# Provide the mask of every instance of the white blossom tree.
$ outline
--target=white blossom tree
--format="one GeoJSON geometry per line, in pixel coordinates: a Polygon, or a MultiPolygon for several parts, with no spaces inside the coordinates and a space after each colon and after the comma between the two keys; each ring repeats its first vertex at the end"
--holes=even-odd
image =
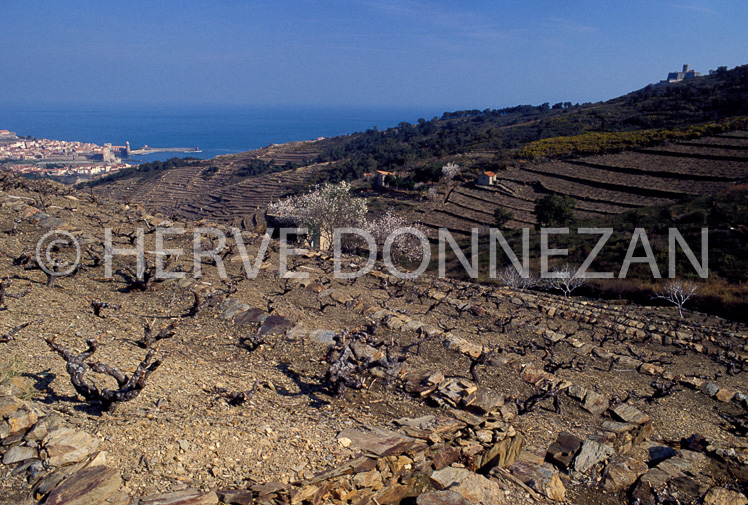
{"type": "Polygon", "coordinates": [[[427,192],[428,199],[431,201],[435,201],[438,197],[438,191],[435,186],[430,186],[427,192]]]}
{"type": "Polygon", "coordinates": [[[579,273],[579,268],[567,263],[559,267],[555,267],[552,272],[553,276],[543,279],[545,286],[549,289],[556,289],[562,291],[565,298],[568,298],[573,291],[586,283],[586,278],[579,273]]]}
{"type": "MultiPolygon", "coordinates": [[[[307,228],[310,237],[319,236],[319,242],[323,249],[332,248],[335,229],[349,227],[364,227],[368,208],[366,199],[354,197],[351,193],[351,185],[345,181],[337,184],[328,183],[316,187],[308,193],[302,195],[289,197],[273,203],[268,206],[268,213],[273,215],[283,223],[307,228]]],[[[343,243],[344,248],[350,248],[351,244],[343,243]]]]}
{"type": "Polygon", "coordinates": [[[442,167],[442,172],[444,179],[447,184],[451,183],[455,177],[459,174],[460,170],[460,166],[450,161],[448,164],[442,167]]]}
{"type": "MultiPolygon", "coordinates": [[[[311,192],[282,199],[269,205],[268,212],[283,226],[295,226],[307,228],[310,237],[316,235],[320,236],[320,245],[327,249],[334,247],[334,234],[336,229],[347,228],[358,228],[372,236],[377,247],[381,251],[388,236],[401,228],[411,228],[426,234],[425,228],[419,223],[411,223],[405,218],[390,211],[380,217],[367,221],[366,216],[368,207],[366,199],[353,197],[350,184],[346,182],[335,184],[328,183],[314,188],[311,192]]],[[[403,258],[413,261],[420,259],[422,254],[420,239],[412,233],[405,233],[397,236],[391,246],[391,252],[394,258],[403,258]]],[[[344,250],[351,251],[362,245],[361,237],[355,234],[341,234],[341,244],[344,250]]]]}
{"type": "MultiPolygon", "coordinates": [[[[402,216],[395,215],[392,211],[389,211],[382,216],[369,221],[365,225],[364,230],[372,236],[377,247],[381,251],[388,236],[400,229],[407,228],[412,228],[426,234],[425,228],[419,223],[410,223],[407,219],[402,216]]],[[[397,236],[393,242],[390,250],[395,258],[404,258],[410,261],[415,261],[421,258],[422,252],[421,243],[418,237],[411,233],[405,233],[397,236]]]]}
{"type": "Polygon", "coordinates": [[[698,285],[696,283],[686,280],[672,279],[664,285],[662,290],[657,294],[655,298],[663,299],[675,305],[678,309],[680,318],[683,318],[683,306],[698,289],[698,285]]]}
{"type": "Polygon", "coordinates": [[[513,265],[509,265],[497,274],[497,278],[501,281],[508,287],[513,290],[523,291],[538,285],[538,279],[530,270],[525,278],[513,265]]]}

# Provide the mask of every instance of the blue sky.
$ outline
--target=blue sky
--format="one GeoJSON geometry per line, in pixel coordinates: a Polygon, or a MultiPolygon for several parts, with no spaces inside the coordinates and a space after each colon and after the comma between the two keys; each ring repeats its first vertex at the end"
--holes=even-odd
{"type": "Polygon", "coordinates": [[[748,3],[744,0],[717,1],[693,0],[535,0],[499,1],[350,0],[196,1],[51,1],[0,0],[0,102],[29,104],[72,103],[323,105],[358,106],[425,106],[445,110],[499,107],[521,103],[601,101],[643,87],[688,63],[698,71],[748,63],[748,3]]]}

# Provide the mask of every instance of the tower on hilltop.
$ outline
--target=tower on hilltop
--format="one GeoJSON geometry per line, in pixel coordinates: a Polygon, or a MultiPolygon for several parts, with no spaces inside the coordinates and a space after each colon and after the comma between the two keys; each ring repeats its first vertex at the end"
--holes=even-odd
{"type": "Polygon", "coordinates": [[[701,77],[702,74],[691,69],[690,70],[689,64],[684,64],[681,72],[670,72],[665,80],[660,81],[657,86],[659,86],[691,79],[698,77],[701,77]]]}

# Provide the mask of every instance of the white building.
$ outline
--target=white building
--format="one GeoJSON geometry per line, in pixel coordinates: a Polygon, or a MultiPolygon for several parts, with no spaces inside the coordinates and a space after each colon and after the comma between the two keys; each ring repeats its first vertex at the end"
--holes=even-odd
{"type": "Polygon", "coordinates": [[[489,186],[494,185],[496,181],[496,173],[487,171],[479,175],[477,181],[477,185],[489,186]]]}

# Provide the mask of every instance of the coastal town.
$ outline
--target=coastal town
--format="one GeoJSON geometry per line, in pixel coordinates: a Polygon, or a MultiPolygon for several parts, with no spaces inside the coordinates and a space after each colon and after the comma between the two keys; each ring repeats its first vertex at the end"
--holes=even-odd
{"type": "Polygon", "coordinates": [[[130,155],[129,142],[125,146],[99,145],[85,142],[44,139],[17,136],[15,132],[0,129],[0,168],[8,169],[15,172],[43,176],[70,177],[85,179],[95,175],[117,171],[135,164],[121,161],[130,155]]]}

